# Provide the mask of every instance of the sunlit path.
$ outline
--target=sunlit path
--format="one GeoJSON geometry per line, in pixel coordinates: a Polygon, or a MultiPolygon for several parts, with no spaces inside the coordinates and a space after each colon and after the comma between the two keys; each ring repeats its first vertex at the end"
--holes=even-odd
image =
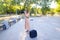
{"type": "Polygon", "coordinates": [[[20,36],[20,34],[22,31],[23,29],[24,31],[23,26],[24,28],[24,23],[23,19],[21,20],[17,23],[9,28],[9,29],[1,31],[0,32],[0,40],[19,40],[20,36]]]}
{"type": "MultiPolygon", "coordinates": [[[[37,39],[40,40],[60,40],[60,17],[31,17],[30,19],[30,23],[31,29],[33,29],[37,30],[38,34],[37,39]]],[[[26,35],[24,33],[25,28],[24,30],[24,19],[22,19],[22,20],[18,22],[14,25],[8,29],[3,31],[0,31],[0,40],[21,40],[22,38],[20,37],[24,35],[22,34],[26,35]]],[[[27,36],[26,38],[28,38],[27,36]]]]}

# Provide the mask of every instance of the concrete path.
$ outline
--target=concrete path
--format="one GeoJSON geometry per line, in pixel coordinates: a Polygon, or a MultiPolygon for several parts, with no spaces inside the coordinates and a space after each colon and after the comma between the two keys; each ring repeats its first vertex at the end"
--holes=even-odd
{"type": "Polygon", "coordinates": [[[10,28],[6,30],[0,31],[0,40],[20,40],[20,33],[24,30],[23,26],[24,28],[24,21],[22,21],[23,19],[22,20],[18,22],[14,25],[10,27],[10,28]]]}
{"type": "MultiPolygon", "coordinates": [[[[60,17],[31,17],[30,20],[31,31],[33,29],[37,30],[38,36],[37,35],[37,40],[60,40],[60,17]]],[[[27,39],[25,40],[30,40],[24,33],[24,29],[25,31],[24,26],[24,19],[23,19],[8,29],[3,31],[0,31],[0,40],[22,40],[23,39],[24,40],[22,37],[26,36],[27,39]]]]}
{"type": "Polygon", "coordinates": [[[60,17],[39,17],[37,18],[38,17],[32,19],[36,19],[30,22],[31,24],[31,28],[32,26],[31,30],[32,28],[37,30],[38,34],[38,40],[60,40],[60,17]]]}

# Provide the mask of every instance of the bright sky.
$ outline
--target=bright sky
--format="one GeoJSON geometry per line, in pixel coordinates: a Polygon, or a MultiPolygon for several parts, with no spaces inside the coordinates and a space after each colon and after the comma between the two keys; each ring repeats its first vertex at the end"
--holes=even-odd
{"type": "MultiPolygon", "coordinates": [[[[57,4],[56,6],[56,2],[52,1],[50,7],[51,8],[56,8],[57,4]]],[[[37,8],[41,8],[41,6],[34,4],[33,3],[32,7],[36,7],[37,5],[37,8]]],[[[24,5],[24,3],[19,3],[22,5],[24,5]]]]}
{"type": "MultiPolygon", "coordinates": [[[[51,8],[56,8],[57,5],[56,2],[52,1],[50,7],[51,8]]],[[[41,8],[41,6],[34,4],[33,4],[32,8],[33,7],[37,6],[37,8],[41,8]]]]}
{"type": "Polygon", "coordinates": [[[51,8],[56,8],[57,5],[56,2],[52,1],[50,7],[51,8]]]}

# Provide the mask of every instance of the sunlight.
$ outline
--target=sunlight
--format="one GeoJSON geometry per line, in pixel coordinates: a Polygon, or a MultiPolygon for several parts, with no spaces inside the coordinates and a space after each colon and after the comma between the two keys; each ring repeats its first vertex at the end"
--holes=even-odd
{"type": "MultiPolygon", "coordinates": [[[[52,1],[50,7],[51,8],[56,8],[57,6],[56,2],[52,1]]],[[[32,7],[43,8],[41,6],[34,4],[32,4],[32,7]]]]}
{"type": "Polygon", "coordinates": [[[56,2],[52,1],[50,7],[51,8],[56,8],[57,5],[56,2]]]}
{"type": "Polygon", "coordinates": [[[56,28],[57,31],[60,31],[60,28],[56,28]]]}

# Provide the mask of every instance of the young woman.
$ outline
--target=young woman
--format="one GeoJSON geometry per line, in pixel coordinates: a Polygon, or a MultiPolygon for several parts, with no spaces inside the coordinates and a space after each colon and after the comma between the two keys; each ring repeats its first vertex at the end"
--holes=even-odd
{"type": "Polygon", "coordinates": [[[30,14],[28,10],[26,10],[25,13],[25,27],[27,33],[30,29],[29,20],[29,18],[30,14]]]}
{"type": "Polygon", "coordinates": [[[31,31],[30,29],[29,18],[30,14],[29,11],[25,11],[25,27],[26,31],[30,37],[30,38],[34,38],[37,37],[37,31],[32,29],[31,31]]]}

